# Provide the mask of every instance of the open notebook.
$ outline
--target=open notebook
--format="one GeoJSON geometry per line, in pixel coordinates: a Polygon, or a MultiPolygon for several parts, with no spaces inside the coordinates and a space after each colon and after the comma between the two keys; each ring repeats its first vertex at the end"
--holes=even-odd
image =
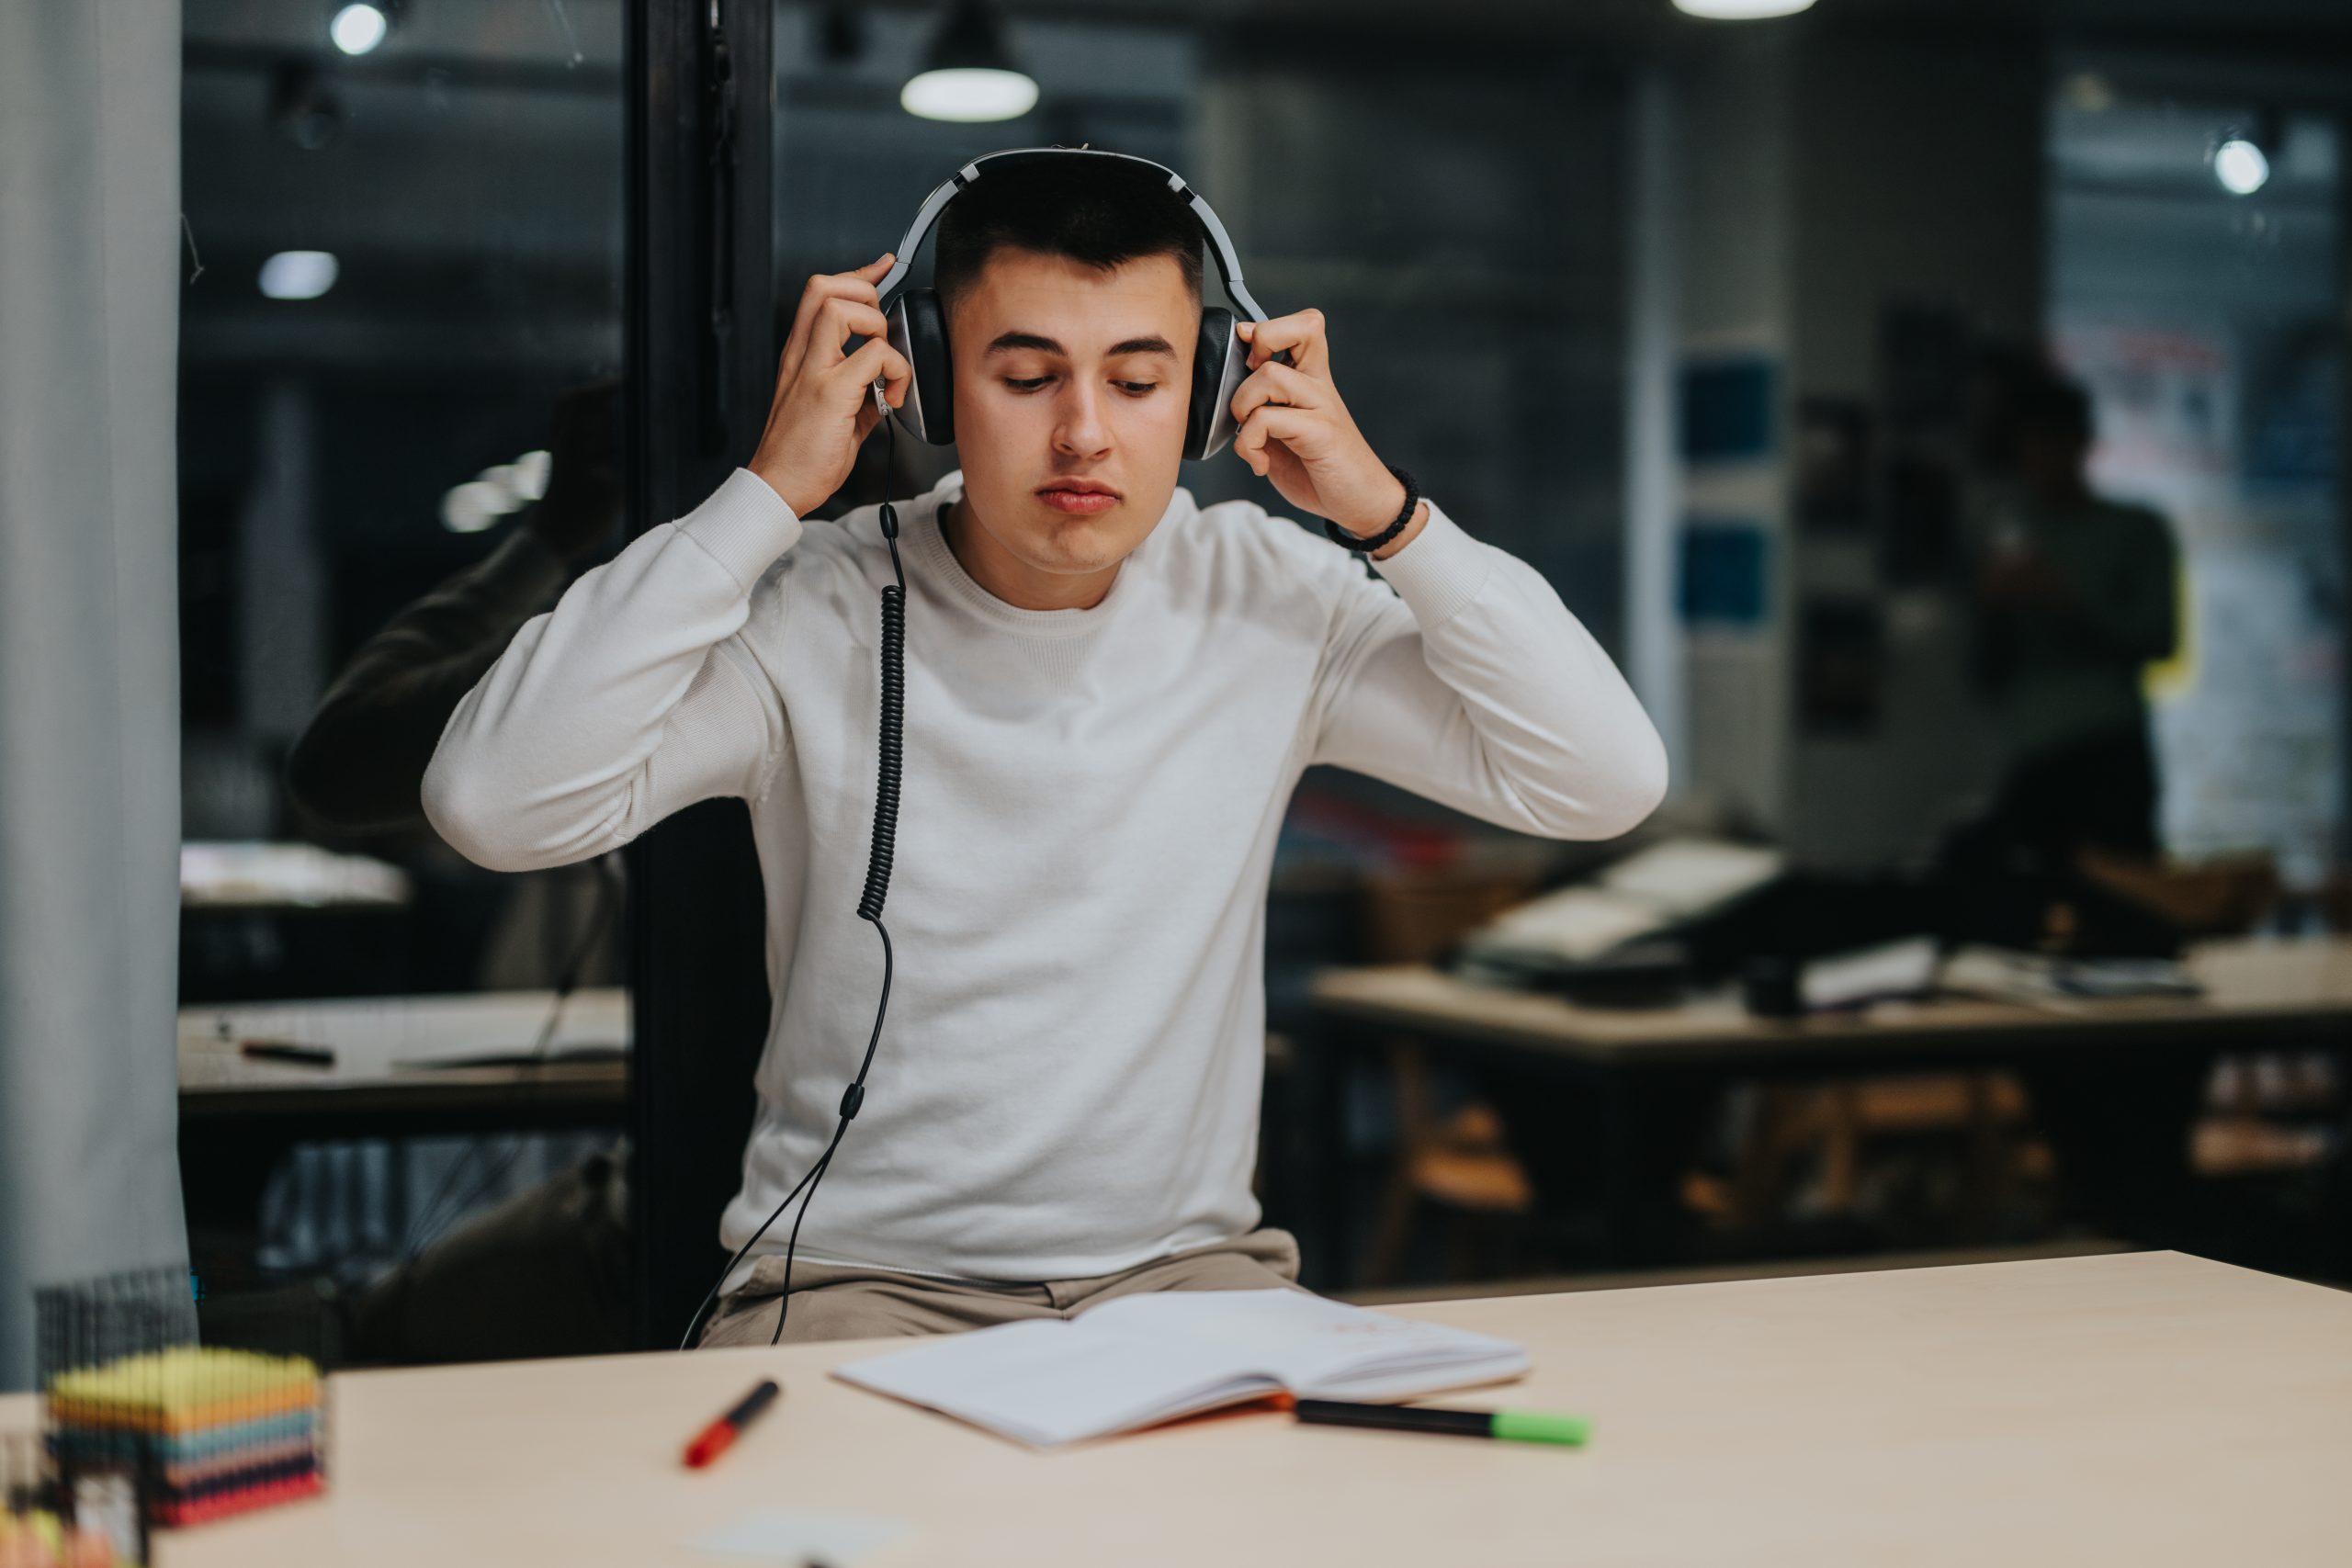
{"type": "Polygon", "coordinates": [[[1147,1293],[1119,1298],[1072,1319],[1024,1322],[949,1337],[836,1368],[833,1375],[852,1383],[932,1408],[1040,1449],[1115,1433],[1286,1390],[1300,1396],[1365,1401],[1394,1400],[1519,1376],[1529,1364],[1521,1347],[1489,1336],[1399,1318],[1287,1290],[1147,1293]]]}

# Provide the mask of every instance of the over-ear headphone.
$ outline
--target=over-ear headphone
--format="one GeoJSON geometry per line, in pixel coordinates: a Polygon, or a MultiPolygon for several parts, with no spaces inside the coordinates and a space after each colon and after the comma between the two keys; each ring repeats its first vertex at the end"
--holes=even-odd
{"type": "MultiPolygon", "coordinates": [[[[1115,160],[1163,179],[1170,191],[1183,199],[1204,230],[1225,292],[1252,322],[1268,319],[1245,288],[1238,262],[1226,230],[1205,200],[1172,171],[1152,161],[1108,151],[1057,147],[1003,150],[974,159],[929,195],[895,253],[894,265],[878,285],[877,294],[888,321],[888,342],[909,361],[913,380],[896,416],[912,435],[933,445],[949,445],[954,437],[953,376],[945,314],[936,291],[905,288],[913,256],[952,198],[989,174],[1048,160],[1085,158],[1115,160]]],[[[1201,313],[1193,366],[1183,457],[1204,459],[1223,448],[1236,433],[1230,402],[1247,371],[1248,346],[1238,338],[1234,311],[1205,305],[1201,313]]]]}

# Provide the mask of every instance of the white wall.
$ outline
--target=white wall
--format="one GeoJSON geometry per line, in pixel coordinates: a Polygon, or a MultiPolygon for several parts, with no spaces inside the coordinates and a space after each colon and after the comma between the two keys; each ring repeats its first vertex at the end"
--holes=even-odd
{"type": "MultiPolygon", "coordinates": [[[[1793,161],[1790,36],[1783,28],[1734,29],[1685,66],[1678,81],[1677,147],[1682,204],[1679,214],[1680,348],[1683,361],[1725,352],[1756,353],[1786,366],[1792,315],[1793,161]]],[[[1743,519],[1759,525],[1766,537],[1767,614],[1757,627],[1689,629],[1683,637],[1689,755],[1682,792],[1718,805],[1770,833],[1783,831],[1789,812],[1788,467],[1785,438],[1766,460],[1685,468],[1680,515],[1743,519]]]]}
{"type": "MultiPolygon", "coordinates": [[[[1762,27],[1724,29],[1675,70],[1672,107],[1680,352],[1685,361],[1728,352],[1763,355],[1780,366],[1780,441],[1766,459],[1681,467],[1679,514],[1755,522],[1768,539],[1768,615],[1758,627],[1677,627],[1688,757],[1679,785],[1781,838],[1803,861],[1826,865],[1880,864],[1917,850],[1982,789],[1995,766],[1991,729],[1964,680],[1964,623],[1956,596],[1919,590],[1895,595],[1881,586],[1876,531],[1839,538],[1804,531],[1794,522],[1793,412],[1801,397],[1831,396],[1876,402],[1880,311],[1890,301],[1951,305],[1982,333],[2030,340],[2041,328],[2042,65],[2038,51],[2012,42],[1905,39],[1762,27]],[[1796,706],[1797,620],[1806,594],[1827,591],[1877,601],[1887,628],[1880,721],[1871,735],[1826,739],[1801,735],[1796,706]]],[[[1657,553],[1656,508],[1634,513],[1634,554],[1657,553]]],[[[1641,649],[1657,637],[1657,594],[1649,592],[1631,643],[1641,649]]]]}
{"type": "MultiPolygon", "coordinates": [[[[1870,398],[1877,389],[1880,308],[1897,300],[1954,308],[1975,333],[2013,343],[2037,342],[2042,332],[2045,67],[2040,50],[2013,39],[1826,39],[1804,52],[1795,79],[1794,389],[1797,394],[1870,398]]],[[[1967,608],[1955,590],[1877,588],[1874,541],[1804,536],[1793,552],[1793,593],[1857,592],[1878,599],[1886,628],[1877,730],[1868,737],[1794,739],[1789,841],[1801,856],[1816,863],[1874,866],[1917,852],[1990,788],[1999,761],[1997,728],[1967,679],[1967,608]]],[[[1962,452],[1941,454],[1958,468],[1962,452]]]]}

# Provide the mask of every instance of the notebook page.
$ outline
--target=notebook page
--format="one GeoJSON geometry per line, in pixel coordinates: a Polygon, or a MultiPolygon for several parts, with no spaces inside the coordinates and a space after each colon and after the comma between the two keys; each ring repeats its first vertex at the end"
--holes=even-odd
{"type": "Polygon", "coordinates": [[[1295,1393],[1391,1397],[1509,1378],[1527,1370],[1527,1357],[1518,1345],[1491,1336],[1397,1317],[1290,1290],[1241,1292],[1171,1292],[1121,1297],[1087,1313],[1081,1322],[1155,1345],[1186,1343],[1216,1348],[1228,1368],[1272,1375],[1295,1393]]]}
{"type": "Polygon", "coordinates": [[[1084,1321],[1036,1321],[949,1336],[912,1348],[834,1368],[834,1376],[862,1387],[930,1407],[1036,1447],[1051,1447],[1143,1425],[1274,1389],[1272,1379],[1249,1377],[1229,1351],[1216,1345],[1091,1330],[1084,1321]]]}

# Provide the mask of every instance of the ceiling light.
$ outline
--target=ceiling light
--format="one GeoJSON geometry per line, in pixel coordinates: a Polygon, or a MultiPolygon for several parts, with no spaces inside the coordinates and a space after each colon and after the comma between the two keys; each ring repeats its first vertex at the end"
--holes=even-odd
{"type": "Polygon", "coordinates": [[[443,524],[451,532],[468,534],[486,531],[505,516],[544,498],[551,468],[551,454],[543,448],[523,453],[513,463],[494,465],[482,470],[474,479],[452,487],[444,496],[440,513],[443,524]]]}
{"type": "Polygon", "coordinates": [[[1710,19],[1730,20],[1758,19],[1789,16],[1808,9],[1815,0],[1673,0],[1676,8],[1690,16],[1710,19]]]}
{"type": "Polygon", "coordinates": [[[476,476],[476,482],[488,486],[498,493],[501,500],[499,510],[502,513],[515,510],[534,498],[523,493],[516,465],[502,464],[486,468],[476,476]]]}
{"type": "Polygon", "coordinates": [[[2212,169],[2216,179],[2227,192],[2236,196],[2249,196],[2261,189],[2268,181],[2271,170],[2269,157],[2256,142],[2243,136],[2232,136],[2218,146],[2212,156],[2212,169]]]}
{"type": "Polygon", "coordinates": [[[351,4],[341,6],[334,14],[329,28],[331,39],[343,53],[352,56],[365,55],[377,48],[389,32],[389,19],[384,11],[374,4],[351,4]]]}
{"type": "Polygon", "coordinates": [[[922,70],[902,86],[901,107],[922,118],[967,123],[1012,119],[1029,112],[1039,97],[1036,82],[1015,66],[1002,40],[997,22],[980,0],[955,0],[925,54],[922,70]]]}
{"type": "Polygon", "coordinates": [[[551,469],[551,454],[544,449],[535,449],[520,456],[514,464],[508,466],[510,487],[525,502],[537,502],[545,496],[551,469]]]}
{"type": "Polygon", "coordinates": [[[503,487],[479,479],[457,485],[445,494],[441,511],[443,525],[451,532],[468,534],[484,531],[513,508],[512,497],[503,487]]]}
{"type": "Polygon", "coordinates": [[[1016,118],[1032,109],[1039,94],[1035,82],[1022,73],[985,69],[946,69],[924,72],[910,79],[901,91],[901,107],[921,118],[951,122],[989,122],[1016,118]]]}
{"type": "Polygon", "coordinates": [[[323,295],[334,285],[339,274],[339,260],[330,252],[303,250],[278,252],[264,261],[258,278],[260,290],[266,297],[276,299],[311,299],[323,295]]]}

